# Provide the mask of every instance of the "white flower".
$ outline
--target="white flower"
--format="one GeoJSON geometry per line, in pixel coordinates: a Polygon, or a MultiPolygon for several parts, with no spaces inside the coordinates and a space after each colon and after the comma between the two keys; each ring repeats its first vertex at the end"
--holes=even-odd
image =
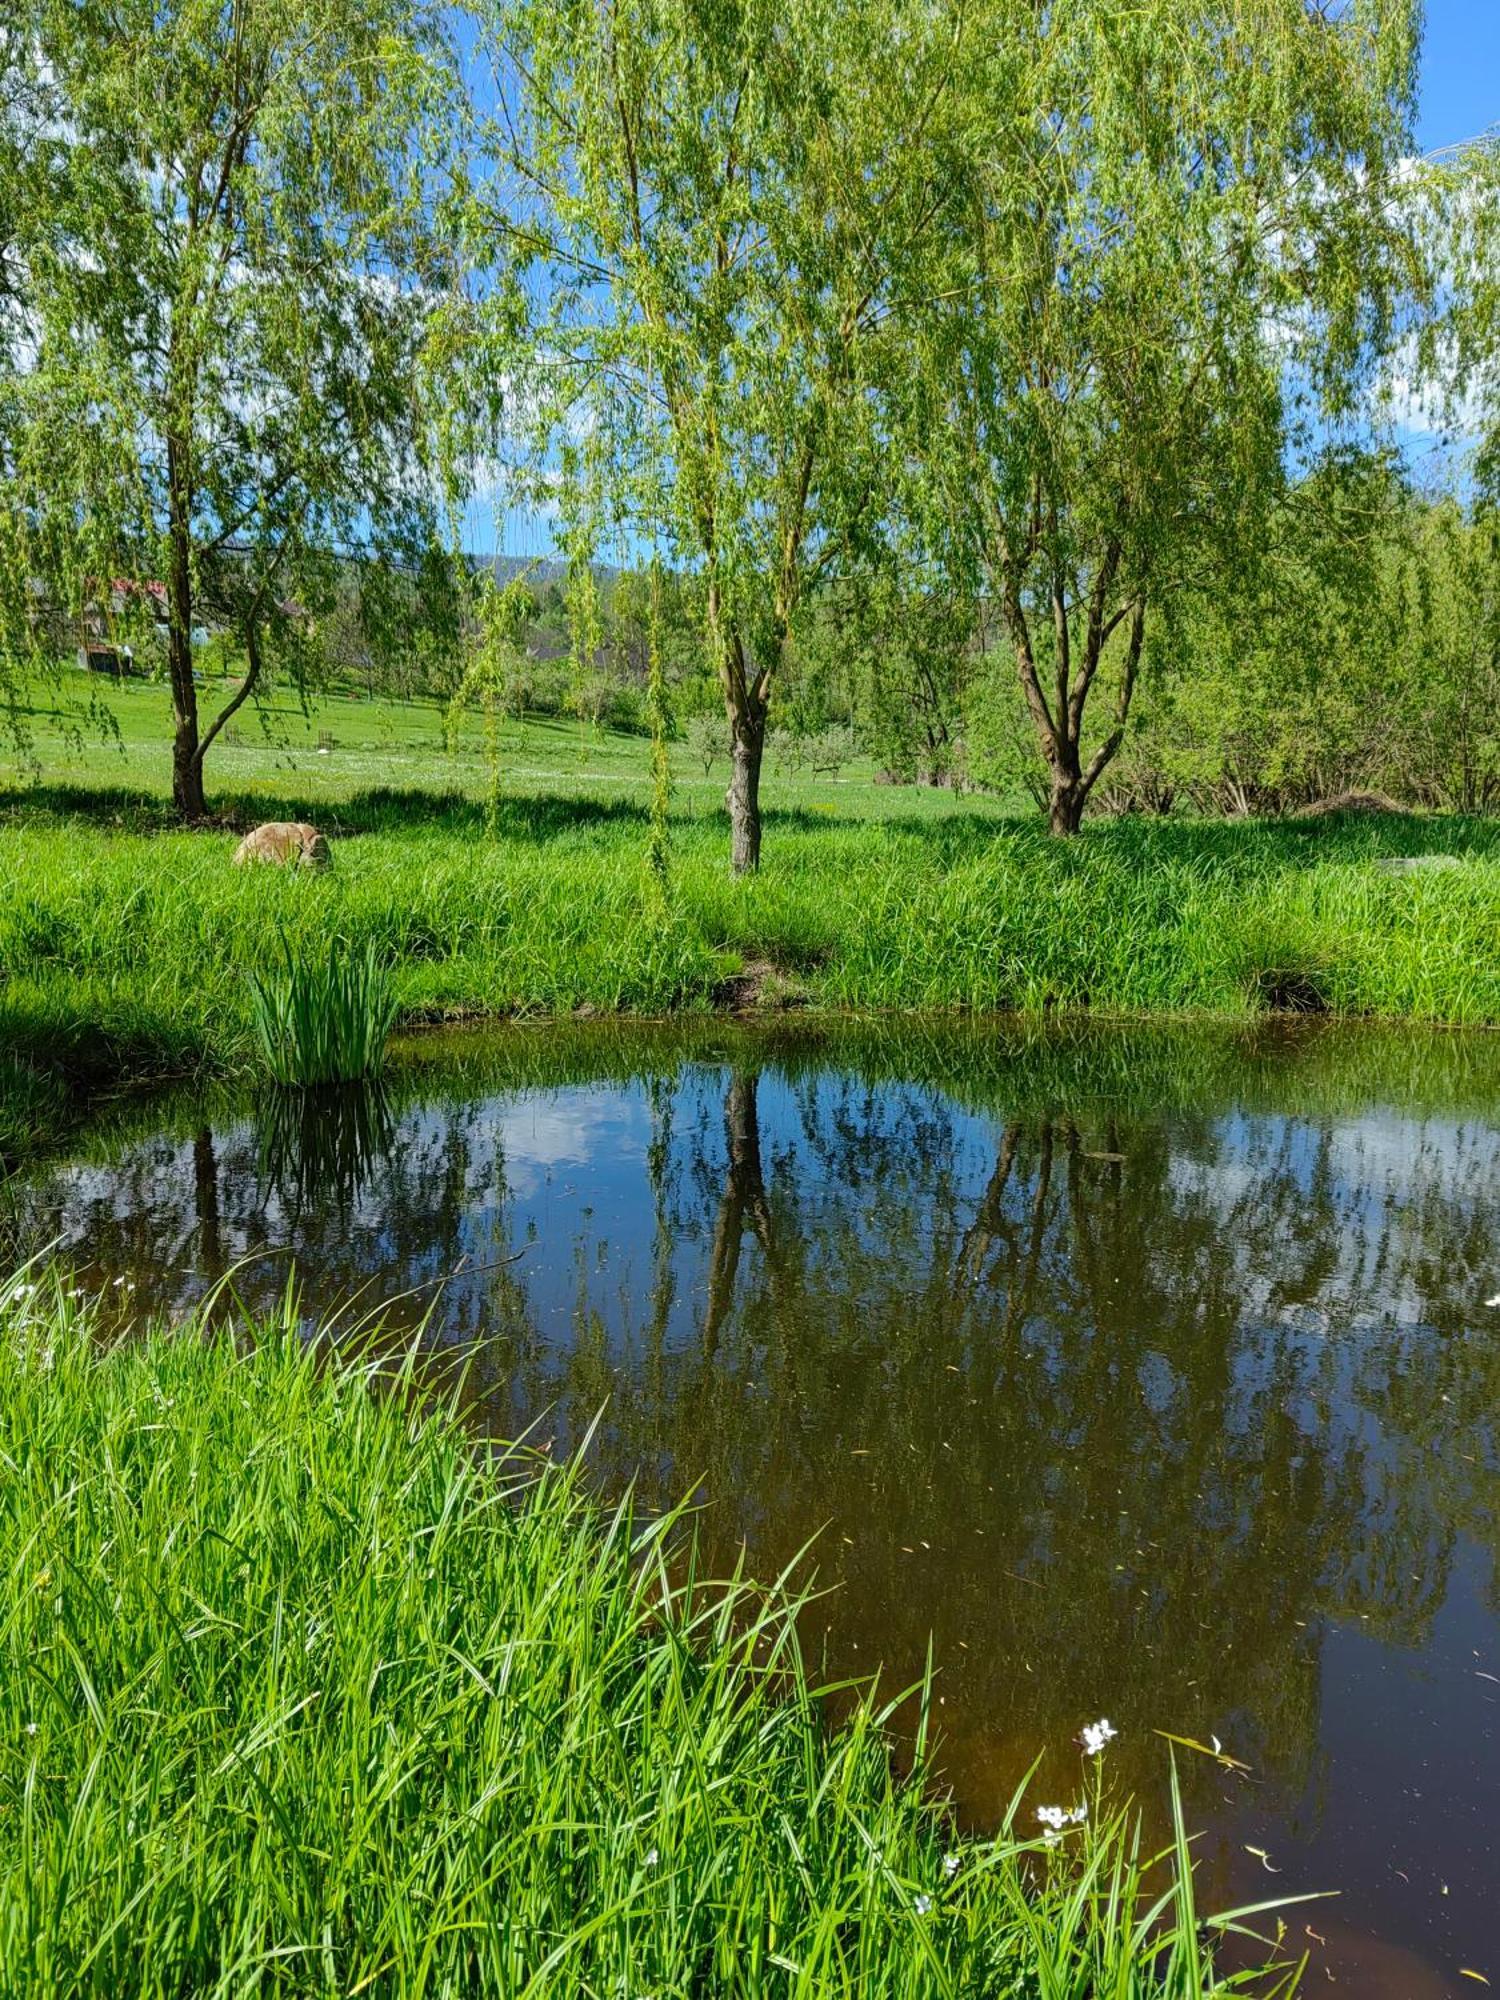
{"type": "Polygon", "coordinates": [[[1081,1803],[1070,1810],[1057,1806],[1045,1806],[1037,1809],[1036,1817],[1049,1831],[1048,1840],[1059,1835],[1066,1826],[1083,1824],[1088,1816],[1087,1803],[1081,1803]]]}
{"type": "Polygon", "coordinates": [[[955,1853],[950,1853],[944,1857],[942,1865],[944,1874],[950,1877],[956,1873],[960,1865],[960,1857],[955,1853]]]}
{"type": "Polygon", "coordinates": [[[927,1914],[932,1906],[932,1899],[930,1895],[920,1892],[914,1899],[914,1909],[919,1916],[927,1914]]]}
{"type": "Polygon", "coordinates": [[[1062,1835],[1060,1831],[1050,1828],[1043,1833],[1044,1844],[1048,1847],[1054,1846],[1061,1841],[1062,1835]]]}
{"type": "Polygon", "coordinates": [[[38,1732],[38,1724],[34,1719],[29,1721],[24,1725],[25,1733],[28,1737],[34,1737],[38,1732]]]}
{"type": "Polygon", "coordinates": [[[1085,1726],[1078,1739],[1085,1754],[1091,1756],[1098,1755],[1118,1733],[1114,1726],[1106,1718],[1085,1726]]]}
{"type": "Polygon", "coordinates": [[[658,1848],[653,1847],[646,1856],[646,1865],[652,1869],[658,1864],[659,1856],[658,1848]]]}

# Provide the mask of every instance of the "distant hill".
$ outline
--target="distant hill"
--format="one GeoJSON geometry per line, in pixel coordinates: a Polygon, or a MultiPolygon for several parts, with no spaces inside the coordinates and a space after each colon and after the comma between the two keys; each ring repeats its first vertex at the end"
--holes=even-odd
{"type": "MultiPolygon", "coordinates": [[[[469,557],[476,569],[488,568],[498,584],[504,585],[519,575],[529,573],[534,581],[543,584],[566,581],[569,564],[557,558],[529,558],[497,554],[490,558],[469,557]]],[[[596,562],[593,566],[595,575],[602,581],[613,581],[621,572],[617,566],[596,562]]]]}

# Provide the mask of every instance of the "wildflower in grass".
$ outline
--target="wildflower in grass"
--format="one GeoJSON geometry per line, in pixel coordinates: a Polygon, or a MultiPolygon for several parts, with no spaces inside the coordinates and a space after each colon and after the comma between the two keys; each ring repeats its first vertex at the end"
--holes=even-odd
{"type": "Polygon", "coordinates": [[[932,1906],[932,1899],[930,1895],[920,1892],[914,1899],[914,1909],[919,1916],[927,1915],[932,1906]]]}
{"type": "Polygon", "coordinates": [[[1109,1742],[1115,1738],[1118,1733],[1114,1726],[1106,1718],[1085,1726],[1078,1740],[1085,1754],[1091,1756],[1099,1755],[1109,1742]]]}
{"type": "Polygon", "coordinates": [[[35,1737],[38,1732],[38,1724],[33,1718],[24,1725],[24,1732],[29,1737],[35,1737]]]}
{"type": "Polygon", "coordinates": [[[960,1857],[955,1853],[950,1853],[944,1857],[942,1865],[944,1874],[951,1878],[957,1871],[960,1865],[960,1857]]]}
{"type": "Polygon", "coordinates": [[[1036,1818],[1046,1827],[1060,1832],[1068,1820],[1068,1815],[1064,1808],[1056,1806],[1043,1806],[1036,1809],[1036,1818]]]}
{"type": "Polygon", "coordinates": [[[657,1848],[653,1847],[646,1856],[646,1866],[649,1868],[656,1868],[659,1860],[659,1853],[657,1848]]]}

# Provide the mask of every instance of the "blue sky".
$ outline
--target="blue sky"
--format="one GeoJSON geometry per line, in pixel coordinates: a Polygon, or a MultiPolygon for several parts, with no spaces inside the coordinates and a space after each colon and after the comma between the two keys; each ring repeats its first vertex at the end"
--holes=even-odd
{"type": "MultiPolygon", "coordinates": [[[[1425,37],[1422,56],[1417,140],[1423,152],[1430,152],[1469,140],[1492,128],[1500,128],[1500,0],[1427,0],[1425,37]]],[[[531,557],[554,552],[549,524],[521,510],[496,511],[480,503],[469,510],[465,540],[476,551],[488,553],[498,545],[506,553],[531,557]]]]}
{"type": "Polygon", "coordinates": [[[1427,0],[1427,22],[1422,61],[1418,137],[1424,151],[1455,144],[1500,124],[1500,0],[1427,0]]]}

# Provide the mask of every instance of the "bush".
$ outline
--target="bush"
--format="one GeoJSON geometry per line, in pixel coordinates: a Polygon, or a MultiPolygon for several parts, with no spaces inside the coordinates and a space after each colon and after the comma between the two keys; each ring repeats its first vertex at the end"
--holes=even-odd
{"type": "Polygon", "coordinates": [[[715,762],[729,759],[731,744],[728,722],[723,713],[704,712],[692,716],[686,732],[688,745],[692,753],[702,764],[705,777],[709,775],[715,762]]]}

